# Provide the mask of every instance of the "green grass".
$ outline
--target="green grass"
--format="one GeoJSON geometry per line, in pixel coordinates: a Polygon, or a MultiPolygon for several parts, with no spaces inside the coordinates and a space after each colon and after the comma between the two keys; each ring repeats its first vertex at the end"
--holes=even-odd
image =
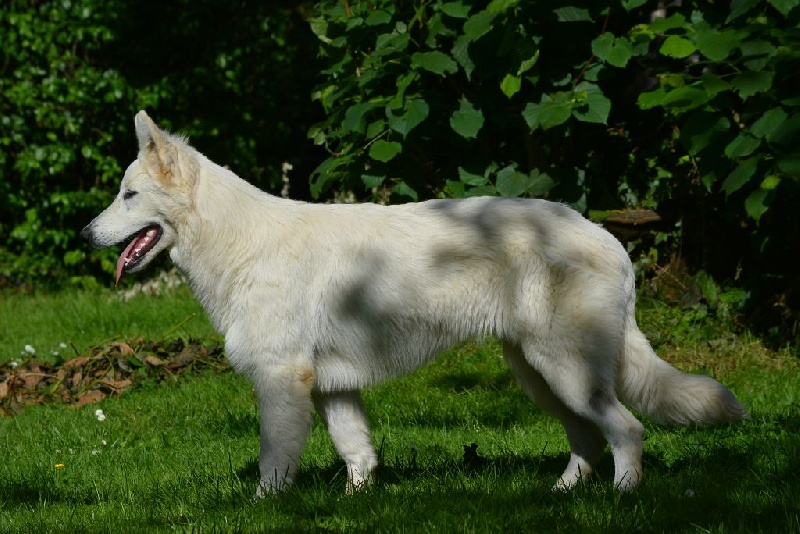
{"type": "MultiPolygon", "coordinates": [[[[35,406],[12,418],[0,418],[0,532],[244,531],[421,532],[433,531],[496,532],[748,532],[800,531],[800,375],[795,355],[788,351],[771,352],[749,337],[738,338],[706,324],[686,324],[679,310],[651,304],[640,312],[644,329],[656,341],[660,354],[681,367],[710,373],[728,384],[751,410],[752,419],[737,425],[700,429],[669,429],[646,423],[645,482],[634,494],[624,495],[612,489],[613,464],[608,453],[601,463],[594,481],[567,494],[554,494],[549,489],[567,462],[568,448],[560,426],[526,400],[503,362],[496,341],[466,344],[411,375],[367,390],[365,400],[382,460],[379,485],[355,495],[344,495],[345,470],[319,420],[315,420],[296,485],[280,497],[252,500],[257,482],[258,420],[252,388],[245,379],[229,372],[185,379],[172,386],[145,386],[95,405],[74,409],[61,406],[35,406]],[[475,465],[463,462],[463,446],[475,442],[482,460],[475,465]],[[108,418],[100,423],[93,413],[101,407],[108,418]]],[[[158,317],[169,316],[177,323],[188,308],[183,295],[156,298],[157,306],[143,298],[125,306],[141,306],[139,328],[111,319],[110,330],[84,342],[87,346],[112,335],[160,335],[170,327],[158,317]]],[[[107,298],[76,294],[86,312],[105,305],[107,298]]],[[[43,346],[66,335],[63,330],[41,336],[43,346]]],[[[53,296],[46,303],[66,301],[53,296]]]]}
{"type": "Polygon", "coordinates": [[[213,330],[202,308],[186,287],[170,291],[166,296],[138,295],[125,302],[122,290],[97,289],[92,291],[70,290],[58,293],[28,294],[0,293],[0,362],[21,357],[27,344],[35,349],[37,358],[51,360],[53,350],[66,357],[74,356],[76,351],[83,353],[93,346],[116,338],[129,339],[138,335],[152,340],[164,337],[205,337],[213,334],[213,330]]]}

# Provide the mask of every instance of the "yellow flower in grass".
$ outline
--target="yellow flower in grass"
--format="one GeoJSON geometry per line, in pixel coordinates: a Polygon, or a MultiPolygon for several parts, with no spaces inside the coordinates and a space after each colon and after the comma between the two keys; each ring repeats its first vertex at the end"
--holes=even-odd
{"type": "Polygon", "coordinates": [[[53,467],[58,470],[63,469],[65,466],[66,465],[62,463],[58,463],[53,467]]]}

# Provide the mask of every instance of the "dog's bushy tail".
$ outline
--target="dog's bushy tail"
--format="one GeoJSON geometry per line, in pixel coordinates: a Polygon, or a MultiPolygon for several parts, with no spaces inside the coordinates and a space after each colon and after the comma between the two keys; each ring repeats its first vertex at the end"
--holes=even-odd
{"type": "Polygon", "coordinates": [[[617,385],[621,399],[648,417],[659,423],[685,425],[737,421],[747,417],[746,410],[729,390],[716,381],[706,376],[683,373],[659,358],[632,319],[626,328],[624,354],[620,363],[617,385]]]}

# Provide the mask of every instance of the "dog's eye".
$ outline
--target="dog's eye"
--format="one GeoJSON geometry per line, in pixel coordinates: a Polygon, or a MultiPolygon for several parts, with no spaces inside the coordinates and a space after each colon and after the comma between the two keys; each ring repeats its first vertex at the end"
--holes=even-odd
{"type": "Polygon", "coordinates": [[[138,194],[136,191],[134,191],[128,190],[130,191],[126,191],[123,195],[123,199],[126,200],[130,199],[138,194]]]}

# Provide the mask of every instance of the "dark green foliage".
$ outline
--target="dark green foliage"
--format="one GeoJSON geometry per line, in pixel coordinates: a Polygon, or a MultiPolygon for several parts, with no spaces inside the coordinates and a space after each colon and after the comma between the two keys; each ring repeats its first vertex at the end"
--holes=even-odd
{"type": "Polygon", "coordinates": [[[657,264],[675,252],[722,284],[745,285],[758,316],[770,324],[793,324],[797,302],[796,268],[786,259],[800,255],[798,130],[799,0],[686,1],[663,10],[656,1],[626,0],[608,4],[589,1],[455,0],[334,0],[243,5],[217,0],[158,2],[76,0],[14,1],[0,12],[0,286],[11,281],[61,281],[112,271],[113,251],[91,251],[76,240],[77,232],[114,194],[119,177],[135,151],[131,117],[144,107],[162,124],[186,134],[201,151],[265,189],[279,189],[282,161],[294,164],[290,195],[305,198],[352,192],[357,199],[399,202],[446,196],[496,195],[546,197],[563,201],[598,219],[609,210],[631,207],[654,209],[663,217],[657,237],[641,248],[657,264]]]}
{"type": "Polygon", "coordinates": [[[494,0],[488,3],[469,0],[400,1],[321,1],[312,24],[330,64],[315,95],[327,112],[327,119],[313,127],[308,135],[331,153],[312,176],[312,193],[318,196],[330,188],[350,189],[359,197],[403,202],[439,196],[461,197],[475,195],[542,196],[567,202],[581,211],[642,207],[658,210],[664,220],[658,242],[661,255],[679,250],[694,268],[706,268],[715,278],[747,284],[752,300],[772,299],[790,289],[797,269],[784,260],[799,253],[800,221],[796,209],[800,163],[796,134],[800,126],[798,110],[798,1],[682,2],[680,6],[659,10],[658,3],[633,0],[618,3],[494,0]]]}
{"type": "Polygon", "coordinates": [[[12,1],[0,11],[0,35],[2,39],[0,78],[0,286],[8,282],[30,281],[63,283],[70,275],[76,279],[113,271],[113,251],[92,251],[77,239],[77,232],[113,198],[125,166],[136,156],[133,116],[138,109],[148,109],[156,120],[192,137],[193,145],[265,189],[280,188],[282,161],[293,163],[297,179],[290,190],[294,196],[308,196],[305,178],[318,162],[304,136],[308,126],[320,116],[307,102],[315,73],[316,41],[303,18],[304,4],[291,3],[247,6],[212,0],[189,2],[65,0],[61,1],[12,1]]]}
{"type": "Polygon", "coordinates": [[[0,13],[0,33],[3,39],[0,84],[0,111],[2,130],[0,137],[0,275],[24,278],[45,276],[64,267],[81,271],[79,266],[89,254],[93,262],[108,256],[76,248],[75,239],[87,214],[100,209],[112,196],[109,184],[122,175],[113,144],[125,127],[115,117],[129,113],[133,106],[131,88],[115,70],[91,65],[87,57],[112,38],[93,2],[77,1],[69,4],[13,2],[0,13]]]}

